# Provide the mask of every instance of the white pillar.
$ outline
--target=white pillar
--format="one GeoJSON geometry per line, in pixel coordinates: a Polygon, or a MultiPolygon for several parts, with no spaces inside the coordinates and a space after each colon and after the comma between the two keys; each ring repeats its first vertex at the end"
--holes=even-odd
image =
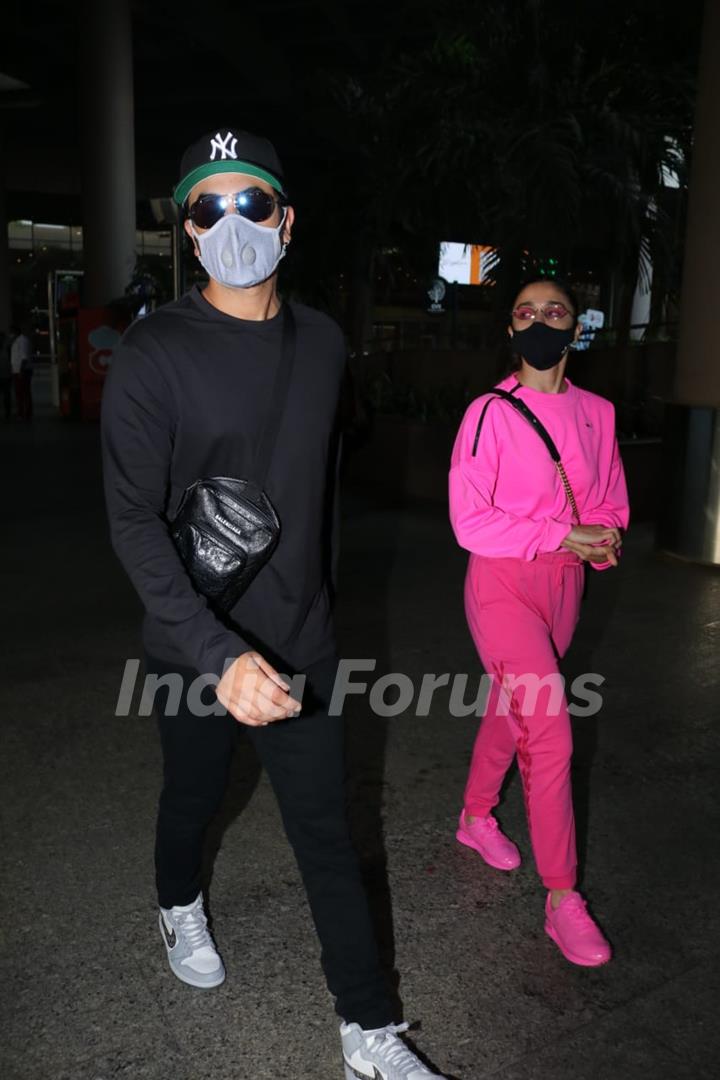
{"type": "Polygon", "coordinates": [[[84,267],[83,302],[86,307],[100,306],[123,295],[134,271],[136,238],[133,68],[130,0],[85,0],[80,20],[81,117],[84,267]]]}

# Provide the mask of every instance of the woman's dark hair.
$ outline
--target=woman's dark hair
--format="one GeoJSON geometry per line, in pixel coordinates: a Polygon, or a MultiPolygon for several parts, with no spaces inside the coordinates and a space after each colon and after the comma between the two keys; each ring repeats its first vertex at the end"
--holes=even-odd
{"type": "MultiPolygon", "coordinates": [[[[528,287],[535,284],[550,284],[556,287],[559,292],[563,294],[568,301],[571,308],[576,325],[579,317],[579,302],[576,294],[572,287],[560,280],[541,276],[528,278],[520,284],[516,291],[512,304],[513,310],[520,294],[528,287]]],[[[511,363],[508,369],[508,374],[519,370],[522,362],[519,354],[513,352],[511,347],[511,363]]]]}

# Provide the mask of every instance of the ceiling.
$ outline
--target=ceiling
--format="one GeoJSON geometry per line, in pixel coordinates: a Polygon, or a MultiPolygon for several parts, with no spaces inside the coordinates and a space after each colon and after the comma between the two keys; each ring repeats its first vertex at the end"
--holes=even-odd
{"type": "MultiPolygon", "coordinates": [[[[438,23],[451,12],[457,26],[477,9],[477,0],[278,0],[271,4],[240,4],[226,0],[151,0],[143,3],[131,0],[133,39],[137,194],[140,201],[168,195],[176,178],[177,162],[185,146],[213,126],[232,124],[269,135],[278,146],[289,178],[326,166],[328,152],[318,120],[309,107],[308,86],[326,70],[362,75],[378,70],[400,51],[432,42],[438,23]]],[[[100,0],[76,0],[75,4],[50,0],[6,0],[0,49],[0,138],[3,143],[8,216],[50,220],[80,220],[80,99],[86,90],[80,55],[86,5],[100,0]]],[[[603,8],[603,49],[614,31],[632,35],[632,21],[654,33],[657,64],[697,47],[702,0],[686,0],[680,18],[677,4],[668,0],[638,0],[634,3],[557,0],[483,0],[483,12],[511,10],[514,19],[520,7],[552,34],[556,26],[576,33],[585,48],[593,48],[599,8],[603,8]]],[[[522,64],[524,43],[521,36],[512,54],[522,64]]]]}
{"type": "MultiPolygon", "coordinates": [[[[316,140],[304,138],[303,85],[310,71],[342,67],[358,72],[381,61],[385,50],[429,33],[412,15],[418,5],[411,2],[385,3],[374,0],[279,0],[271,5],[240,5],[223,0],[159,2],[131,3],[133,34],[137,191],[139,199],[167,195],[174,182],[179,156],[186,145],[214,125],[230,123],[271,136],[281,150],[289,174],[318,149],[316,140]]],[[[31,5],[10,0],[0,52],[0,129],[3,138],[9,216],[48,216],[63,207],[80,208],[80,96],[85,84],[80,59],[83,6],[39,0],[31,5]]]]}

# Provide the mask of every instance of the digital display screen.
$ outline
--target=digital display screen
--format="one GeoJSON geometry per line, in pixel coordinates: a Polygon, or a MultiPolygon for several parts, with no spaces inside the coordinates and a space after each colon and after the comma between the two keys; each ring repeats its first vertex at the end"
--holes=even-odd
{"type": "Polygon", "coordinates": [[[439,252],[438,276],[447,282],[468,285],[491,285],[491,272],[499,264],[499,257],[496,250],[490,245],[468,244],[453,242],[441,242],[439,252]]]}

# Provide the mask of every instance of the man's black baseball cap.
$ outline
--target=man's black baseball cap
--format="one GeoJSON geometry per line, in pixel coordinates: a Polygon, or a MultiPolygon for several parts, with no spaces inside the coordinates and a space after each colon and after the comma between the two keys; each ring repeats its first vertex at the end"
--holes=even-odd
{"type": "Polygon", "coordinates": [[[236,129],[222,128],[201,137],[186,150],[181,160],[179,181],[172,196],[178,205],[182,205],[194,185],[206,178],[220,173],[233,172],[243,173],[263,179],[279,192],[285,195],[281,164],[274,146],[267,139],[236,129]]]}

